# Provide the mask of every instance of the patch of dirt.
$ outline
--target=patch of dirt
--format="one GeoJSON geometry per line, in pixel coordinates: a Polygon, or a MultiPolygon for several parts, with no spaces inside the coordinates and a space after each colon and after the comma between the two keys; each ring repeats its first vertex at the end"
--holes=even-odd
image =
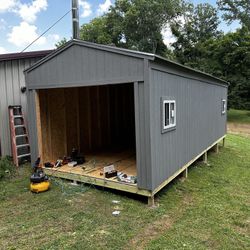
{"type": "Polygon", "coordinates": [[[229,122],[228,124],[227,122],[227,128],[228,132],[232,133],[241,134],[247,134],[245,135],[250,136],[250,124],[242,124],[229,122]]]}
{"type": "Polygon", "coordinates": [[[146,245],[151,241],[157,238],[170,229],[175,222],[176,221],[183,215],[187,208],[193,204],[193,202],[192,197],[188,196],[184,196],[182,203],[180,207],[181,207],[178,211],[178,213],[173,215],[171,214],[167,214],[163,215],[159,220],[154,221],[140,230],[139,234],[135,235],[128,243],[128,245],[124,248],[127,249],[133,249],[140,250],[145,249],[146,245]]]}

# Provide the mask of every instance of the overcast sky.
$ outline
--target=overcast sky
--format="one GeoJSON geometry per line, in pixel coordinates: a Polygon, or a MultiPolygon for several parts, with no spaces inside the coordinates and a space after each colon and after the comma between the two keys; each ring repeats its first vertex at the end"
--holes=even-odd
{"type": "MultiPolygon", "coordinates": [[[[21,51],[39,35],[71,8],[71,0],[0,0],[0,53],[17,52],[21,51]]],[[[71,19],[71,13],[70,13],[52,29],[26,51],[49,49],[54,48],[55,43],[65,37],[68,39],[71,37],[72,30],[71,19]]],[[[115,0],[79,0],[80,6],[80,24],[86,23],[95,17],[101,15],[107,11],[111,4],[113,4],[115,0]]],[[[219,27],[226,32],[237,28],[237,23],[228,26],[223,22],[219,27]]],[[[164,41],[167,43],[174,41],[168,29],[163,31],[164,37],[164,41]]],[[[210,2],[208,3],[216,5],[216,0],[194,0],[193,3],[210,2]]]]}

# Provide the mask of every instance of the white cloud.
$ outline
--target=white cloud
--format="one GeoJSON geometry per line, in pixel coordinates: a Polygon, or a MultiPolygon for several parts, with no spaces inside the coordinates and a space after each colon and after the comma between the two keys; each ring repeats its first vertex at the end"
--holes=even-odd
{"type": "MultiPolygon", "coordinates": [[[[164,43],[168,46],[171,46],[175,41],[176,43],[176,38],[172,33],[171,29],[169,25],[168,25],[162,29],[161,34],[162,34],[164,43]]],[[[179,16],[174,20],[182,26],[185,24],[186,20],[185,21],[185,16],[179,16]]]]}
{"type": "Polygon", "coordinates": [[[81,14],[79,15],[83,18],[90,16],[92,13],[91,4],[89,2],[80,0],[79,3],[80,9],[81,11],[81,7],[83,9],[81,14]]]}
{"type": "Polygon", "coordinates": [[[32,1],[32,3],[26,4],[27,3],[22,4],[18,4],[18,10],[16,11],[17,13],[25,22],[32,23],[36,20],[37,16],[38,13],[43,10],[46,10],[48,5],[47,0],[34,0],[36,1],[32,1]]]}
{"type": "Polygon", "coordinates": [[[8,53],[7,52],[7,50],[3,47],[0,46],[0,54],[8,53]]]}
{"type": "MultiPolygon", "coordinates": [[[[9,34],[7,34],[9,42],[19,47],[22,47],[27,45],[34,41],[39,35],[37,33],[37,27],[34,25],[30,25],[29,23],[22,21],[19,26],[14,26],[9,34]]],[[[46,39],[45,37],[41,37],[37,42],[36,40],[36,44],[41,45],[46,43],[46,39]]]]}
{"type": "Polygon", "coordinates": [[[17,0],[0,0],[0,12],[4,12],[12,10],[12,8],[16,6],[17,2],[17,0]]]}
{"type": "Polygon", "coordinates": [[[168,46],[172,46],[170,45],[176,41],[176,39],[173,35],[169,26],[168,26],[164,28],[163,28],[161,32],[162,34],[164,43],[168,46]]]}
{"type": "Polygon", "coordinates": [[[5,30],[6,28],[7,23],[2,17],[0,20],[0,30],[5,30]]]}
{"type": "Polygon", "coordinates": [[[47,0],[34,0],[29,3],[21,3],[21,1],[19,0],[0,0],[0,12],[13,12],[20,16],[25,22],[34,23],[37,17],[37,14],[43,10],[46,10],[48,5],[47,0]]]}
{"type": "Polygon", "coordinates": [[[108,11],[109,8],[112,4],[111,0],[104,0],[106,1],[102,4],[99,4],[99,7],[97,11],[98,14],[102,14],[108,11]]]}
{"type": "Polygon", "coordinates": [[[56,42],[60,40],[60,36],[57,34],[52,34],[48,35],[48,38],[51,40],[56,42]]]}

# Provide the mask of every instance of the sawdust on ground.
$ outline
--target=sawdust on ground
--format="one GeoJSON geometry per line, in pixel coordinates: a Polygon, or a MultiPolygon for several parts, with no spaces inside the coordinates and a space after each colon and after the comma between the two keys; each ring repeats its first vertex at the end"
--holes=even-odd
{"type": "Polygon", "coordinates": [[[229,133],[244,134],[250,137],[250,124],[243,124],[230,122],[228,123],[227,124],[227,130],[229,133]]]}

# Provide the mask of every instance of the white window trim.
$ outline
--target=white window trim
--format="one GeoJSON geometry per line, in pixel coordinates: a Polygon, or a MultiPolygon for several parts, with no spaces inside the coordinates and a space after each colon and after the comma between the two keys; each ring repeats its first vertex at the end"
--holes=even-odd
{"type": "Polygon", "coordinates": [[[225,114],[226,112],[227,107],[226,104],[226,99],[222,99],[222,114],[225,114]]]}
{"type": "Polygon", "coordinates": [[[162,124],[163,128],[164,131],[170,128],[172,128],[176,126],[176,101],[174,100],[163,100],[162,104],[163,106],[162,110],[163,114],[162,124]],[[166,115],[165,108],[165,104],[169,103],[167,104],[169,104],[169,116],[170,114],[169,120],[169,125],[165,125],[165,113],[166,115]],[[174,123],[170,123],[171,119],[171,113],[170,115],[171,112],[170,111],[171,103],[174,103],[174,123]]]}

